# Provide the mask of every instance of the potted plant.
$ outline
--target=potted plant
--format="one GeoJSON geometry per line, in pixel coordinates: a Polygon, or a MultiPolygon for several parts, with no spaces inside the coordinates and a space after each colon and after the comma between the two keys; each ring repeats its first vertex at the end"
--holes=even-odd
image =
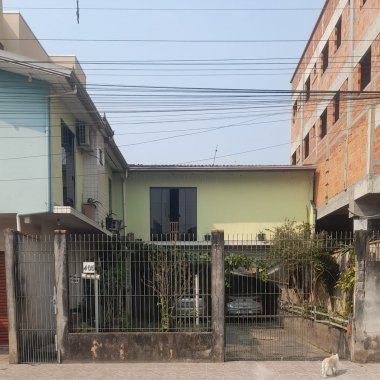
{"type": "Polygon", "coordinates": [[[82,204],[82,213],[89,218],[93,220],[95,220],[96,215],[96,211],[97,205],[101,205],[101,202],[98,201],[93,198],[88,198],[86,202],[82,204]]]}
{"type": "Polygon", "coordinates": [[[266,239],[266,234],[264,232],[260,231],[259,232],[257,236],[257,239],[260,241],[265,241],[266,239]]]}
{"type": "Polygon", "coordinates": [[[106,225],[106,229],[110,229],[112,226],[113,221],[113,217],[111,216],[116,215],[112,212],[111,212],[107,214],[105,220],[106,225]]]}

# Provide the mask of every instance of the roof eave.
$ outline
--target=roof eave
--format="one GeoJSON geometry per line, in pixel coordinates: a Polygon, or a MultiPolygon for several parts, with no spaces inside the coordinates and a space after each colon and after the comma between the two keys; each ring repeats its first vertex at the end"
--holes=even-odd
{"type": "Polygon", "coordinates": [[[265,171],[278,172],[284,172],[288,171],[290,172],[305,171],[314,172],[316,168],[313,166],[282,166],[278,165],[270,166],[239,166],[240,165],[232,166],[180,166],[170,165],[166,166],[152,165],[134,165],[130,164],[132,165],[128,165],[128,172],[197,172],[261,172],[265,171]]]}

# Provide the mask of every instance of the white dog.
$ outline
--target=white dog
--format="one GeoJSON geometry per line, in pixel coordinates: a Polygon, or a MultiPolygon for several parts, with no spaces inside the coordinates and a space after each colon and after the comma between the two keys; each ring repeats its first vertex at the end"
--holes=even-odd
{"type": "Polygon", "coordinates": [[[322,362],[322,373],[323,377],[327,377],[327,374],[329,370],[330,368],[332,373],[335,376],[337,372],[339,363],[339,358],[338,354],[336,354],[324,359],[322,362]]]}

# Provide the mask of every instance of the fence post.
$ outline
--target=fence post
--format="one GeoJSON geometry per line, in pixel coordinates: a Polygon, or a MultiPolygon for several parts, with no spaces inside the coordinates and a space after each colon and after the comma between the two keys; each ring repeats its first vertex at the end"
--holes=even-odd
{"type": "Polygon", "coordinates": [[[211,279],[212,317],[213,347],[212,357],[215,362],[224,362],[225,338],[225,291],[224,266],[224,230],[214,230],[211,234],[211,241],[212,245],[211,250],[211,279]]]}
{"type": "Polygon", "coordinates": [[[65,230],[56,230],[54,240],[55,277],[56,291],[56,337],[58,360],[60,363],[64,360],[67,353],[68,333],[68,259],[67,255],[66,232],[65,230]]]}
{"type": "Polygon", "coordinates": [[[17,280],[16,275],[17,253],[17,233],[9,228],[4,231],[5,243],[5,262],[6,282],[7,296],[8,318],[8,327],[9,349],[9,364],[15,364],[19,363],[17,320],[16,287],[16,282],[17,280]]]}
{"type": "MultiPolygon", "coordinates": [[[[355,279],[354,296],[353,321],[351,343],[351,360],[355,362],[367,362],[368,353],[364,346],[364,342],[366,338],[365,314],[366,294],[365,295],[366,287],[366,265],[368,257],[369,248],[368,239],[368,232],[364,230],[355,231],[355,240],[354,244],[355,254],[355,279]]],[[[375,318],[379,318],[377,314],[375,318]]]]}

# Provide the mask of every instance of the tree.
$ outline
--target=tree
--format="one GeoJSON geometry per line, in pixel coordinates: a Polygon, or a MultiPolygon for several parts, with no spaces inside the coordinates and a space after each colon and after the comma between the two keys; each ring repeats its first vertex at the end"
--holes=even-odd
{"type": "Polygon", "coordinates": [[[316,303],[318,296],[318,289],[322,286],[326,289],[331,297],[339,272],[339,268],[332,254],[335,243],[327,234],[323,232],[318,234],[312,231],[310,225],[306,223],[298,224],[294,221],[287,220],[284,224],[271,230],[272,236],[269,259],[271,268],[278,268],[280,275],[280,280],[288,284],[286,290],[288,299],[290,299],[288,288],[292,288],[299,304],[305,302],[316,303]]]}

